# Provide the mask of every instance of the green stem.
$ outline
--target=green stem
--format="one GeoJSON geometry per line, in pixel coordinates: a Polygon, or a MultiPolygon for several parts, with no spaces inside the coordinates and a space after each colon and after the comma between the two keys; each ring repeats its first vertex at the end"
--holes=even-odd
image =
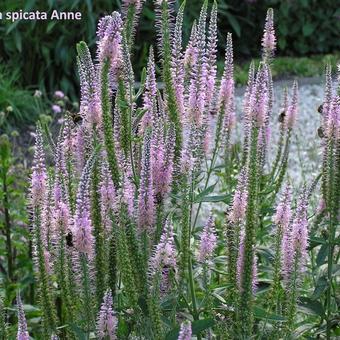
{"type": "MultiPolygon", "coordinates": [[[[190,248],[191,244],[191,237],[193,230],[191,226],[191,222],[192,210],[194,197],[194,180],[192,176],[191,181],[190,192],[189,196],[190,202],[189,226],[189,230],[188,249],[188,273],[190,290],[193,309],[193,314],[194,320],[198,320],[199,318],[199,312],[198,312],[196,296],[194,280],[193,276],[192,259],[190,248]]],[[[197,335],[197,339],[200,340],[201,336],[199,332],[197,335]]]]}
{"type": "Polygon", "coordinates": [[[246,213],[245,238],[244,255],[244,269],[242,279],[242,290],[240,304],[241,333],[244,338],[250,337],[252,333],[253,323],[253,314],[252,310],[253,306],[253,294],[252,290],[253,270],[253,261],[254,253],[253,248],[255,244],[255,233],[257,216],[256,212],[258,181],[259,181],[258,174],[257,146],[259,129],[255,126],[253,126],[251,132],[251,144],[249,164],[248,203],[246,213]]]}
{"type": "MultiPolygon", "coordinates": [[[[207,175],[203,191],[207,189],[209,183],[210,177],[213,171],[214,165],[215,167],[215,162],[216,160],[219,147],[219,143],[215,143],[215,146],[213,152],[211,161],[210,166],[207,172],[207,175]]],[[[199,214],[202,205],[202,201],[200,201],[198,206],[197,209],[195,216],[194,222],[192,227],[192,231],[196,230],[195,229],[199,214]]]]}
{"type": "Polygon", "coordinates": [[[89,334],[92,329],[94,325],[94,322],[92,316],[93,315],[92,310],[92,299],[90,287],[89,271],[88,264],[88,260],[86,254],[82,253],[80,255],[80,260],[82,273],[83,293],[83,309],[85,316],[85,329],[87,333],[87,339],[89,339],[89,334]]]}
{"type": "MultiPolygon", "coordinates": [[[[94,255],[95,270],[96,288],[97,306],[100,306],[107,287],[105,278],[106,268],[107,261],[105,261],[105,245],[104,232],[102,222],[100,206],[99,183],[100,182],[99,175],[100,170],[98,160],[96,159],[93,166],[92,170],[91,191],[91,204],[92,212],[91,210],[93,225],[93,232],[95,239],[95,257],[94,255]]],[[[96,141],[94,141],[95,146],[96,141]]]]}
{"type": "Polygon", "coordinates": [[[335,227],[336,223],[335,223],[337,216],[337,202],[335,202],[335,193],[336,179],[334,175],[334,141],[330,139],[327,146],[328,150],[327,155],[327,168],[326,172],[327,176],[327,192],[326,207],[329,212],[328,249],[327,274],[327,278],[328,284],[326,296],[327,301],[326,305],[327,313],[327,324],[326,333],[327,339],[331,339],[331,325],[332,309],[331,302],[332,280],[333,269],[334,251],[334,244],[336,229],[335,227]]]}
{"type": "Polygon", "coordinates": [[[275,175],[277,168],[278,165],[281,158],[283,146],[284,140],[284,131],[282,126],[280,129],[280,134],[278,146],[278,150],[276,156],[271,173],[270,178],[273,179],[275,175]]]}
{"type": "Polygon", "coordinates": [[[168,1],[162,0],[161,3],[161,31],[163,54],[163,79],[165,86],[165,92],[167,96],[167,107],[170,120],[175,126],[175,133],[176,137],[175,142],[175,164],[177,165],[179,161],[181,156],[182,140],[182,129],[175,92],[172,79],[171,68],[171,58],[172,54],[171,47],[171,36],[169,23],[170,21],[169,10],[168,5],[169,7],[168,1]]]}
{"type": "Polygon", "coordinates": [[[110,61],[108,58],[103,64],[101,70],[101,95],[102,109],[103,121],[104,141],[110,170],[113,182],[117,188],[118,187],[120,179],[117,159],[116,159],[114,139],[113,126],[113,121],[111,111],[111,103],[109,91],[109,75],[110,61]]]}
{"type": "Polygon", "coordinates": [[[291,337],[292,330],[294,325],[294,320],[296,315],[296,311],[297,289],[297,280],[298,272],[299,254],[295,254],[294,261],[294,267],[292,277],[287,292],[289,297],[288,299],[287,314],[286,335],[285,339],[290,339],[291,337]]]}
{"type": "Polygon", "coordinates": [[[9,210],[8,190],[7,183],[7,169],[5,166],[2,172],[3,192],[3,203],[5,219],[5,228],[6,240],[7,262],[7,273],[9,281],[12,282],[13,280],[13,255],[12,251],[11,230],[11,224],[9,210]]]}

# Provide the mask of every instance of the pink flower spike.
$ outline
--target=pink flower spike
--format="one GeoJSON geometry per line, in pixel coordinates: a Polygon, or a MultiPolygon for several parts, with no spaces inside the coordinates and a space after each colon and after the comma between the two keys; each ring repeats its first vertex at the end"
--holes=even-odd
{"type": "Polygon", "coordinates": [[[133,175],[132,174],[131,166],[129,165],[125,165],[125,174],[123,179],[122,188],[122,200],[124,204],[126,204],[129,216],[133,218],[135,211],[135,205],[134,198],[135,194],[134,185],[132,179],[133,175]]]}
{"type": "Polygon", "coordinates": [[[151,46],[149,53],[149,57],[147,70],[147,74],[143,99],[144,104],[143,107],[146,111],[142,119],[141,126],[141,134],[143,134],[146,128],[152,126],[156,119],[157,109],[156,101],[157,95],[157,87],[155,71],[155,65],[153,48],[151,46]]]}
{"type": "Polygon", "coordinates": [[[294,81],[292,91],[292,98],[287,110],[286,118],[285,120],[287,129],[292,129],[295,123],[297,115],[298,105],[298,85],[296,81],[294,81]]]}
{"type": "Polygon", "coordinates": [[[191,340],[192,334],[191,322],[190,321],[186,321],[181,324],[179,335],[178,338],[178,340],[191,340]]]}
{"type": "Polygon", "coordinates": [[[276,45],[276,40],[274,26],[274,22],[273,15],[274,17],[273,9],[269,8],[267,12],[265,25],[264,32],[262,40],[263,54],[263,59],[267,61],[268,60],[273,57],[275,51],[276,45]]]}
{"type": "Polygon", "coordinates": [[[164,125],[164,121],[158,120],[160,121],[155,122],[153,131],[152,135],[151,146],[151,165],[153,184],[153,188],[155,197],[157,201],[164,199],[166,195],[169,191],[172,178],[173,168],[173,162],[175,139],[175,135],[174,130],[171,126],[167,132],[167,136],[165,136],[164,125]]]}
{"type": "Polygon", "coordinates": [[[329,140],[330,139],[339,140],[340,138],[340,97],[335,95],[330,104],[327,120],[325,126],[325,134],[329,140]]]}
{"type": "Polygon", "coordinates": [[[294,218],[291,226],[284,231],[282,242],[282,252],[283,256],[282,261],[282,270],[286,283],[290,278],[292,271],[294,268],[294,261],[297,260],[298,262],[298,269],[300,273],[303,272],[306,264],[308,253],[307,255],[308,237],[308,224],[307,213],[308,201],[307,196],[306,189],[304,189],[300,196],[298,200],[294,218]]]}
{"type": "Polygon", "coordinates": [[[100,19],[98,24],[97,35],[99,37],[98,48],[98,60],[102,61],[107,58],[109,58],[112,64],[116,63],[120,57],[121,49],[121,42],[122,38],[121,34],[123,23],[120,14],[117,12],[113,12],[112,15],[106,16],[100,19]]]}
{"type": "Polygon", "coordinates": [[[108,164],[106,160],[102,163],[101,172],[101,179],[99,191],[100,191],[101,214],[102,218],[102,222],[106,230],[110,230],[111,222],[110,214],[116,211],[117,200],[116,191],[113,184],[111,175],[110,174],[108,164]]]}
{"type": "Polygon", "coordinates": [[[23,306],[20,295],[18,292],[17,296],[17,300],[18,318],[18,325],[17,340],[29,340],[30,337],[29,336],[27,325],[27,323],[24,311],[23,306]]]}
{"type": "Polygon", "coordinates": [[[153,230],[155,219],[155,207],[153,187],[153,181],[151,169],[151,154],[150,156],[151,141],[150,134],[146,133],[144,140],[144,147],[142,159],[142,163],[140,185],[139,191],[138,212],[138,224],[140,232],[146,231],[151,233],[153,230]]]}
{"type": "Polygon", "coordinates": [[[86,254],[90,257],[92,255],[94,240],[92,233],[92,225],[89,211],[87,209],[79,213],[75,220],[75,231],[74,235],[75,239],[75,247],[78,252],[86,254]]]}
{"type": "Polygon", "coordinates": [[[163,267],[169,267],[175,270],[177,265],[176,256],[176,250],[174,242],[173,227],[168,220],[165,225],[164,231],[158,244],[155,248],[154,252],[150,260],[149,266],[150,270],[150,275],[152,276],[163,269],[163,267]]]}
{"type": "Polygon", "coordinates": [[[99,339],[103,339],[107,337],[111,340],[116,340],[117,338],[116,332],[118,324],[118,320],[113,310],[113,301],[111,291],[107,290],[103,298],[103,301],[98,315],[97,328],[97,332],[99,339]]]}
{"type": "Polygon", "coordinates": [[[76,203],[75,221],[74,228],[74,244],[77,251],[86,255],[91,256],[93,252],[94,238],[92,234],[92,225],[90,213],[89,183],[90,176],[93,159],[90,158],[87,162],[83,170],[78,189],[76,203]]]}
{"type": "Polygon", "coordinates": [[[283,228],[284,230],[289,227],[288,226],[292,215],[291,210],[291,189],[289,185],[287,185],[282,195],[281,201],[277,207],[275,216],[274,216],[273,220],[276,225],[283,228]]]}
{"type": "Polygon", "coordinates": [[[184,64],[186,69],[191,68],[197,61],[197,50],[196,46],[197,36],[197,26],[195,22],[192,26],[189,42],[185,51],[184,58],[184,64]]]}
{"type": "Polygon", "coordinates": [[[211,259],[212,256],[217,245],[217,238],[215,229],[214,224],[214,220],[212,216],[210,216],[205,226],[201,235],[200,240],[198,256],[198,261],[201,262],[205,262],[211,259]]]}
{"type": "Polygon", "coordinates": [[[36,138],[35,151],[33,163],[33,171],[31,179],[31,198],[32,208],[41,207],[44,200],[46,196],[47,184],[47,177],[45,161],[45,154],[43,146],[43,139],[41,130],[38,126],[36,133],[36,138]]]}
{"type": "Polygon", "coordinates": [[[229,215],[229,219],[232,223],[236,224],[243,220],[244,219],[247,205],[248,197],[247,187],[248,179],[247,173],[245,168],[243,168],[240,173],[238,180],[238,182],[235,193],[234,194],[232,206],[229,215]]]}
{"type": "Polygon", "coordinates": [[[304,190],[300,196],[297,204],[296,215],[292,227],[292,236],[293,248],[295,252],[296,256],[298,256],[301,265],[300,270],[303,270],[304,266],[305,266],[308,254],[307,252],[308,240],[308,227],[307,210],[308,204],[306,191],[304,190]]]}
{"type": "Polygon", "coordinates": [[[261,63],[259,69],[257,73],[255,83],[251,95],[249,99],[249,105],[250,113],[249,119],[253,119],[257,127],[262,128],[267,122],[269,110],[268,112],[269,105],[268,86],[268,74],[266,69],[265,64],[261,63]]]}

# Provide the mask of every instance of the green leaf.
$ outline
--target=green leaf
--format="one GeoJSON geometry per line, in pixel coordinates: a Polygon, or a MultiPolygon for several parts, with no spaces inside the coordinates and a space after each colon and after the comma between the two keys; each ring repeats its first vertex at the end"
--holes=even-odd
{"type": "Polygon", "coordinates": [[[270,321],[277,322],[281,322],[286,320],[286,318],[280,315],[274,314],[270,314],[264,309],[255,306],[253,309],[254,315],[255,318],[270,321]]]}
{"type": "Polygon", "coordinates": [[[126,322],[123,318],[119,318],[118,327],[117,332],[118,338],[127,338],[129,333],[129,328],[126,322]]]}
{"type": "Polygon", "coordinates": [[[315,26],[314,25],[310,23],[306,23],[303,27],[302,31],[304,36],[306,37],[311,35],[314,31],[315,30],[315,26]]]}
{"type": "Polygon", "coordinates": [[[304,324],[300,326],[294,331],[293,338],[297,339],[300,338],[301,338],[302,335],[307,332],[315,328],[315,325],[311,324],[304,324]]]}
{"type": "Polygon", "coordinates": [[[322,238],[318,237],[311,237],[309,241],[309,249],[313,249],[315,247],[319,245],[326,244],[326,240],[322,238]]]}
{"type": "Polygon", "coordinates": [[[312,295],[312,299],[316,300],[317,299],[323,294],[323,292],[327,290],[328,286],[328,282],[326,277],[325,276],[321,276],[318,280],[316,284],[315,290],[314,291],[312,295]]]}
{"type": "Polygon", "coordinates": [[[215,292],[213,292],[212,295],[213,296],[217,299],[222,303],[225,304],[226,302],[226,300],[220,295],[215,292]]]}
{"type": "Polygon", "coordinates": [[[278,44],[280,49],[284,50],[287,44],[287,42],[285,38],[282,37],[278,39],[278,44]]]}
{"type": "Polygon", "coordinates": [[[216,187],[217,181],[216,183],[208,187],[199,193],[195,198],[195,202],[198,203],[196,202],[201,202],[204,197],[207,196],[214,191],[215,185],[216,187]]]}
{"type": "Polygon", "coordinates": [[[194,321],[192,324],[192,332],[195,336],[196,335],[200,332],[204,331],[204,330],[209,328],[213,326],[215,322],[214,321],[213,319],[209,318],[210,319],[205,319],[194,321]]]}
{"type": "Polygon", "coordinates": [[[85,331],[76,325],[74,324],[70,324],[70,329],[76,334],[77,338],[77,339],[81,340],[85,340],[87,339],[87,335],[85,331]]]}
{"type": "Polygon", "coordinates": [[[298,307],[299,310],[306,314],[312,315],[323,316],[325,314],[323,306],[320,302],[307,297],[300,297],[298,307]]]}
{"type": "Polygon", "coordinates": [[[332,271],[332,275],[337,276],[339,276],[340,274],[340,264],[335,264],[334,266],[333,264],[332,271]]]}
{"type": "Polygon", "coordinates": [[[207,196],[203,197],[199,200],[195,200],[196,203],[203,202],[225,202],[229,200],[230,196],[228,195],[217,195],[215,196],[207,196]]]}
{"type": "Polygon", "coordinates": [[[21,54],[22,50],[22,38],[19,31],[17,29],[15,32],[15,44],[17,49],[21,54]]]}
{"type": "Polygon", "coordinates": [[[231,14],[228,12],[225,13],[227,17],[230,24],[238,37],[242,36],[241,35],[241,29],[240,25],[238,21],[235,17],[235,16],[231,14]]]}
{"type": "Polygon", "coordinates": [[[328,253],[328,248],[329,250],[328,244],[323,244],[320,248],[320,249],[317,256],[316,261],[317,266],[319,267],[325,263],[328,253]]]}
{"type": "Polygon", "coordinates": [[[49,33],[53,30],[54,26],[59,22],[57,21],[52,21],[50,22],[49,22],[46,29],[46,33],[49,33]]]}

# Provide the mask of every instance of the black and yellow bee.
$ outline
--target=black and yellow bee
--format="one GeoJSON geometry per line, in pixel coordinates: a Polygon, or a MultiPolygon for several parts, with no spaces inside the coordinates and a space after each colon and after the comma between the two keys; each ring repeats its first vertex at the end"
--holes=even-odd
{"type": "Polygon", "coordinates": [[[74,246],[73,241],[73,236],[71,231],[70,230],[66,236],[66,243],[68,247],[72,247],[74,246]]]}
{"type": "Polygon", "coordinates": [[[283,110],[280,114],[278,119],[279,123],[283,123],[286,116],[286,112],[284,111],[283,110]]]}
{"type": "Polygon", "coordinates": [[[320,138],[324,138],[325,136],[323,127],[320,126],[317,131],[318,135],[320,138]]]}

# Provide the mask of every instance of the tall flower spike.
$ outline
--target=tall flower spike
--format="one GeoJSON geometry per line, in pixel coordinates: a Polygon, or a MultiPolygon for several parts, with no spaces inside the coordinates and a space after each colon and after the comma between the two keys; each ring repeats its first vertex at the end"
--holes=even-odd
{"type": "Polygon", "coordinates": [[[173,128],[170,128],[167,134],[167,138],[165,138],[164,125],[164,120],[160,120],[155,122],[154,129],[152,133],[151,148],[151,164],[152,176],[153,182],[154,194],[157,200],[159,199],[162,200],[165,196],[169,190],[172,177],[173,167],[174,141],[175,137],[173,128]]]}
{"type": "Polygon", "coordinates": [[[175,270],[177,265],[176,257],[176,253],[173,234],[173,227],[168,220],[165,225],[164,231],[158,244],[155,248],[154,252],[150,260],[149,268],[150,270],[150,275],[153,276],[160,271],[165,267],[169,267],[175,270]]]}
{"type": "Polygon", "coordinates": [[[206,92],[207,70],[207,60],[205,52],[206,46],[206,31],[207,5],[207,1],[205,1],[202,6],[199,19],[197,30],[197,34],[196,39],[194,45],[197,50],[197,59],[195,64],[193,64],[190,84],[189,91],[189,95],[188,104],[187,108],[189,112],[189,119],[195,122],[196,125],[201,126],[203,121],[203,117],[206,101],[206,92]]]}
{"type": "Polygon", "coordinates": [[[308,229],[307,208],[308,204],[307,197],[307,193],[305,189],[304,189],[298,201],[297,205],[296,216],[293,223],[292,227],[292,231],[293,245],[295,253],[300,257],[301,269],[300,267],[300,271],[306,263],[307,256],[308,234],[308,229]]]}
{"type": "Polygon", "coordinates": [[[182,48],[182,28],[184,12],[185,4],[185,0],[180,7],[177,14],[175,28],[173,37],[172,48],[172,59],[171,66],[172,78],[175,89],[175,94],[176,96],[179,113],[181,120],[183,119],[184,111],[184,62],[182,48]]]}
{"type": "MultiPolygon", "coordinates": [[[[246,234],[242,233],[240,239],[238,254],[237,265],[237,279],[239,290],[242,291],[242,276],[244,269],[244,262],[245,242],[245,235],[246,234]]],[[[256,290],[257,286],[257,261],[255,257],[254,250],[253,248],[252,252],[254,257],[252,271],[252,288],[253,294],[256,290]]]]}
{"type": "Polygon", "coordinates": [[[166,106],[169,119],[175,126],[176,137],[175,142],[175,162],[178,166],[182,145],[182,124],[177,100],[175,87],[173,82],[171,66],[172,56],[172,50],[171,45],[173,33],[172,20],[171,18],[172,14],[170,1],[166,0],[155,0],[156,8],[156,23],[158,22],[159,26],[160,46],[159,50],[161,54],[163,62],[162,77],[165,87],[164,85],[166,96],[166,106]]]}
{"type": "Polygon", "coordinates": [[[103,339],[107,337],[111,340],[116,340],[117,338],[116,332],[118,324],[118,320],[114,313],[113,308],[113,301],[111,291],[107,290],[103,298],[103,302],[101,306],[98,314],[97,327],[97,332],[99,339],[103,339]]]}
{"type": "Polygon", "coordinates": [[[225,57],[225,62],[224,71],[221,83],[219,94],[219,110],[222,115],[223,113],[223,135],[224,137],[228,135],[235,124],[235,120],[234,95],[234,80],[233,75],[234,71],[233,60],[233,53],[232,36],[229,32],[227,36],[227,41],[225,57]]]}
{"type": "Polygon", "coordinates": [[[80,110],[80,114],[86,123],[90,126],[96,125],[100,125],[101,121],[101,107],[98,90],[99,90],[98,84],[97,75],[91,56],[89,49],[85,42],[81,42],[77,45],[78,59],[77,58],[78,65],[78,69],[80,81],[81,95],[80,110]]]}
{"type": "Polygon", "coordinates": [[[247,205],[248,196],[247,187],[248,181],[248,177],[246,172],[246,168],[243,168],[240,173],[238,180],[238,182],[235,193],[234,194],[232,206],[229,215],[229,220],[234,224],[238,223],[244,219],[247,205]]]}
{"type": "Polygon", "coordinates": [[[205,262],[211,259],[212,256],[217,245],[217,238],[215,229],[213,216],[211,215],[208,219],[208,220],[205,226],[201,235],[200,240],[198,256],[198,261],[201,262],[205,262]]]}
{"type": "Polygon", "coordinates": [[[282,243],[283,263],[283,274],[286,281],[288,281],[292,272],[294,268],[294,261],[297,259],[299,266],[298,271],[302,272],[306,263],[307,257],[308,233],[308,228],[307,211],[308,201],[306,189],[304,188],[298,200],[294,218],[292,224],[289,228],[285,230],[283,237],[282,243]]]}
{"type": "Polygon", "coordinates": [[[151,140],[150,133],[146,133],[144,140],[144,146],[142,160],[141,171],[140,186],[139,190],[138,213],[138,224],[140,232],[145,231],[149,232],[153,230],[155,219],[155,206],[153,188],[153,182],[151,168],[151,154],[150,156],[151,140]]]}
{"type": "Polygon", "coordinates": [[[88,255],[92,255],[94,240],[92,233],[92,225],[90,213],[89,185],[90,175],[94,160],[95,155],[93,155],[87,162],[83,170],[78,189],[77,197],[76,202],[76,211],[75,216],[74,235],[75,239],[74,245],[78,252],[83,253],[88,255]]]}
{"type": "Polygon", "coordinates": [[[130,164],[127,164],[122,168],[125,169],[122,184],[122,193],[121,195],[123,203],[126,204],[128,213],[130,217],[133,217],[135,212],[135,207],[134,198],[135,194],[134,185],[132,179],[133,176],[130,164]]]}
{"type": "Polygon", "coordinates": [[[334,96],[334,97],[331,101],[328,114],[327,120],[325,126],[325,134],[329,140],[334,139],[335,141],[340,139],[340,96],[334,96]]]}
{"type": "Polygon", "coordinates": [[[107,161],[104,161],[101,168],[100,196],[101,210],[102,223],[103,223],[106,230],[110,230],[111,223],[110,214],[116,210],[116,191],[113,184],[110,174],[108,166],[107,161]]]}
{"type": "Polygon", "coordinates": [[[249,108],[250,106],[250,114],[251,118],[255,123],[258,128],[264,127],[266,120],[267,122],[268,108],[268,93],[267,74],[265,64],[261,63],[259,67],[257,74],[256,79],[252,93],[250,97],[249,108]]]}
{"type": "Polygon", "coordinates": [[[273,57],[275,51],[276,45],[276,40],[274,26],[274,20],[273,15],[274,17],[273,9],[269,8],[267,12],[265,25],[264,32],[262,40],[263,56],[263,60],[267,62],[273,57]]]}
{"type": "Polygon", "coordinates": [[[98,58],[102,63],[106,58],[110,59],[112,65],[117,62],[120,57],[121,51],[121,44],[122,38],[121,34],[122,28],[122,22],[120,14],[117,12],[113,12],[112,15],[101,18],[98,24],[97,35],[99,39],[98,46],[98,58]]]}
{"type": "Polygon", "coordinates": [[[281,201],[280,202],[277,207],[273,220],[276,225],[281,227],[285,230],[288,226],[289,225],[292,214],[291,209],[291,189],[289,185],[287,185],[282,195],[281,201]]]}
{"type": "Polygon", "coordinates": [[[45,161],[45,155],[43,145],[43,139],[41,130],[38,125],[36,133],[36,137],[35,152],[33,162],[33,171],[31,181],[31,200],[32,208],[40,207],[41,208],[44,201],[46,195],[47,185],[46,180],[47,182],[47,177],[45,161]]]}
{"type": "Polygon", "coordinates": [[[332,68],[330,64],[326,64],[325,77],[325,83],[324,96],[324,100],[322,106],[322,125],[324,129],[326,126],[327,121],[330,107],[333,94],[333,89],[332,72],[332,68]]]}
{"type": "Polygon", "coordinates": [[[253,90],[254,90],[255,78],[255,65],[253,61],[252,61],[249,68],[247,85],[246,90],[244,95],[243,106],[243,110],[244,114],[243,118],[244,136],[243,155],[242,160],[242,162],[243,166],[246,162],[248,157],[251,125],[251,109],[250,102],[253,90]]]}
{"type": "Polygon", "coordinates": [[[181,324],[179,335],[178,338],[178,340],[191,340],[192,334],[192,330],[190,321],[186,321],[181,324]]]}
{"type": "Polygon", "coordinates": [[[207,72],[206,91],[207,95],[206,96],[206,104],[209,113],[212,102],[214,92],[215,88],[217,69],[216,63],[217,45],[217,5],[216,1],[214,1],[210,16],[209,27],[208,40],[206,52],[207,66],[207,72]]]}
{"type": "Polygon", "coordinates": [[[285,120],[287,129],[292,129],[295,123],[297,114],[298,106],[298,85],[296,81],[294,81],[292,91],[292,98],[289,106],[288,107],[285,120]]]}
{"type": "Polygon", "coordinates": [[[147,71],[147,75],[146,79],[145,90],[143,98],[143,107],[146,111],[142,119],[141,128],[141,133],[144,133],[145,129],[153,124],[156,118],[157,110],[157,86],[155,72],[155,65],[153,48],[150,47],[148,64],[147,71]]]}
{"type": "Polygon", "coordinates": [[[124,21],[124,28],[127,39],[127,42],[130,49],[132,48],[135,32],[135,28],[137,24],[140,14],[141,13],[144,0],[123,0],[122,3],[122,10],[124,21]]]}
{"type": "Polygon", "coordinates": [[[27,323],[24,311],[23,306],[20,295],[18,292],[17,296],[17,300],[18,320],[18,325],[17,340],[29,340],[30,337],[29,336],[27,325],[27,323]]]}
{"type": "Polygon", "coordinates": [[[196,22],[194,22],[191,29],[191,33],[190,37],[184,56],[184,63],[185,69],[189,76],[191,74],[191,70],[193,66],[197,61],[197,49],[196,45],[197,37],[197,27],[196,22]]]}

